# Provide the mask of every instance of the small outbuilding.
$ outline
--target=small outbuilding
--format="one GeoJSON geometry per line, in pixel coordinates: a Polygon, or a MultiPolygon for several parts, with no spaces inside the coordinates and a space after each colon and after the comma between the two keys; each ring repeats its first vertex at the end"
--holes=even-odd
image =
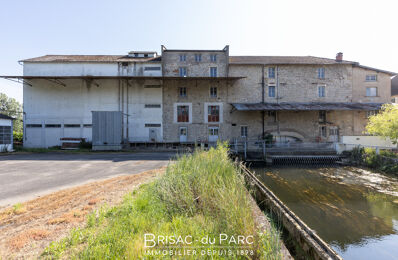
{"type": "Polygon", "coordinates": [[[13,149],[13,126],[12,121],[13,123],[14,118],[11,117],[3,114],[0,114],[0,152],[5,152],[14,150],[13,149]]]}

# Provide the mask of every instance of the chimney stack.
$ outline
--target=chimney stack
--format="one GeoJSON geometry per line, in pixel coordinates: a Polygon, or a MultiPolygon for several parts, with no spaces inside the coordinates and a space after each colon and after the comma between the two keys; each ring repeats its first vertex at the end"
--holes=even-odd
{"type": "Polygon", "coordinates": [[[343,54],[344,53],[340,52],[336,54],[336,61],[338,62],[342,62],[343,58],[343,54]]]}

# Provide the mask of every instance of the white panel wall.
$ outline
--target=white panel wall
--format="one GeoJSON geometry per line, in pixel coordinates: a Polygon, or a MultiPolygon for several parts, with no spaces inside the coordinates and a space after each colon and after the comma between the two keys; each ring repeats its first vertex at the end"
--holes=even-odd
{"type": "Polygon", "coordinates": [[[80,63],[75,62],[67,63],[57,63],[51,62],[45,63],[39,62],[41,63],[24,62],[24,75],[27,76],[116,76],[120,75],[127,76],[162,76],[161,63],[129,63],[128,66],[124,67],[117,63],[80,63]],[[157,67],[161,70],[145,70],[145,67],[157,67]]]}
{"type": "MultiPolygon", "coordinates": [[[[85,81],[80,79],[63,80],[67,87],[61,86],[46,80],[38,79],[30,81],[33,86],[24,85],[24,110],[26,114],[25,125],[32,124],[41,124],[42,128],[26,128],[26,138],[24,143],[26,147],[48,147],[61,145],[60,138],[65,137],[85,138],[91,142],[91,127],[83,126],[92,123],[91,116],[91,111],[119,111],[119,85],[118,80],[95,80],[99,87],[92,85],[88,87],[85,81]],[[64,127],[68,124],[79,124],[81,127],[64,127]],[[58,128],[44,126],[49,124],[54,125],[62,125],[58,128]]],[[[145,108],[145,104],[160,104],[162,107],[162,88],[144,88],[145,80],[138,83],[131,83],[128,93],[128,98],[129,104],[127,113],[127,84],[124,85],[125,100],[124,107],[125,114],[129,114],[129,141],[149,141],[149,128],[144,124],[162,124],[162,108],[145,108]]],[[[162,141],[162,127],[157,128],[158,135],[155,141],[162,141]]],[[[125,138],[126,134],[127,124],[125,124],[125,138]]]]}

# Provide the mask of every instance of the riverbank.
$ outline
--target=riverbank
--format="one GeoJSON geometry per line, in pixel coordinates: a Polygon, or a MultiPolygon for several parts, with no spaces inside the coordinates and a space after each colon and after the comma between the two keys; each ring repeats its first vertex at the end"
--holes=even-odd
{"type": "Polygon", "coordinates": [[[358,165],[363,166],[382,172],[390,174],[394,174],[398,176],[398,154],[385,150],[381,150],[379,154],[377,154],[375,149],[369,148],[354,148],[350,153],[350,158],[354,165],[358,165]]]}
{"type": "Polygon", "coordinates": [[[64,239],[53,243],[43,252],[43,256],[54,258],[64,257],[69,258],[151,258],[180,256],[193,259],[200,257],[219,258],[233,258],[278,259],[282,258],[281,250],[282,244],[277,230],[271,224],[266,232],[259,232],[255,219],[250,198],[244,184],[243,178],[238,174],[239,168],[228,158],[227,149],[224,145],[206,152],[202,151],[180,157],[176,163],[168,166],[165,174],[153,182],[126,196],[122,204],[111,208],[104,208],[89,215],[86,227],[72,231],[70,235],[64,239]]]}

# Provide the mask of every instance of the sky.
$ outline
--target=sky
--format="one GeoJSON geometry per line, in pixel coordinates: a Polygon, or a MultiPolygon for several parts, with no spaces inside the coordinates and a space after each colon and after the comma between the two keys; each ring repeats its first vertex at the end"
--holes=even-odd
{"type": "MultiPolygon", "coordinates": [[[[398,8],[398,1],[394,0],[335,0],[331,1],[317,0],[199,0],[139,0],[1,0],[0,9],[0,75],[23,75],[19,60],[50,54],[125,54],[132,50],[159,51],[162,44],[171,49],[222,49],[226,44],[230,45],[230,55],[310,55],[331,58],[335,58],[336,52],[343,52],[345,60],[357,61],[364,65],[391,71],[398,72],[398,20],[396,15],[398,8]]],[[[0,78],[0,91],[22,102],[22,85],[0,78]]]]}

